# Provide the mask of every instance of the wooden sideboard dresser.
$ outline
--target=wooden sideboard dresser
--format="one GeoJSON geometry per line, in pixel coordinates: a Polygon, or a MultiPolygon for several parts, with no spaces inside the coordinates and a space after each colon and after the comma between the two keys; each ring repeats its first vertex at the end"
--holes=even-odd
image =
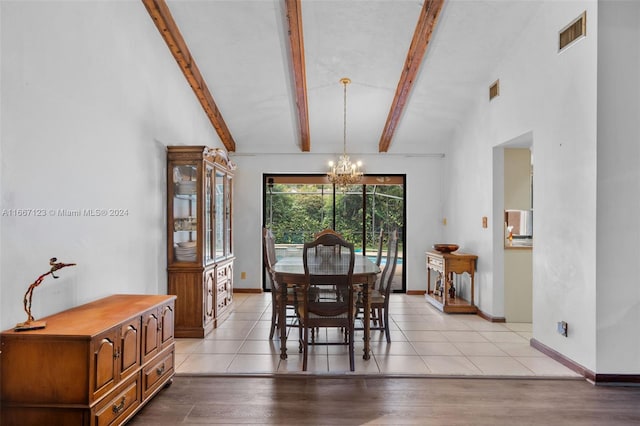
{"type": "Polygon", "coordinates": [[[425,295],[427,301],[442,311],[448,313],[477,313],[477,308],[474,302],[474,277],[477,259],[477,255],[457,253],[443,253],[435,251],[426,251],[426,257],[427,279],[427,291],[425,295]],[[456,294],[455,288],[451,291],[453,284],[453,274],[462,274],[466,272],[470,277],[470,300],[466,300],[456,294]],[[437,285],[433,288],[431,286],[431,271],[436,272],[439,276],[441,283],[440,289],[437,285]]]}
{"type": "Polygon", "coordinates": [[[44,318],[47,328],[27,331],[7,330],[0,335],[0,369],[1,425],[117,425],[126,422],[165,385],[171,382],[174,374],[174,315],[175,295],[114,295],[44,318]]]}

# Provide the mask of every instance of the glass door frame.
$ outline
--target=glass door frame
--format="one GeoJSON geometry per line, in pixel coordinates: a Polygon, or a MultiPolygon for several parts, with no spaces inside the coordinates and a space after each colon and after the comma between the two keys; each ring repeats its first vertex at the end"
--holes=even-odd
{"type": "MultiPolygon", "coordinates": [[[[403,254],[402,281],[401,289],[393,291],[397,293],[406,293],[406,255],[406,233],[407,199],[406,174],[367,174],[363,176],[364,183],[356,184],[362,187],[362,221],[363,225],[362,236],[363,255],[367,255],[366,244],[366,235],[368,231],[366,219],[367,209],[367,191],[366,187],[375,184],[375,180],[382,179],[380,184],[394,185],[389,181],[397,181],[397,184],[403,186],[403,207],[402,205],[403,225],[398,230],[400,242],[403,254]]],[[[336,194],[340,193],[341,189],[335,185],[331,185],[326,176],[322,174],[288,174],[264,173],[263,176],[262,228],[266,227],[269,222],[267,212],[269,188],[278,183],[303,184],[323,184],[332,186],[332,229],[336,228],[336,194]]],[[[269,280],[267,279],[263,255],[262,262],[262,287],[263,291],[271,291],[267,286],[269,280]]]]}

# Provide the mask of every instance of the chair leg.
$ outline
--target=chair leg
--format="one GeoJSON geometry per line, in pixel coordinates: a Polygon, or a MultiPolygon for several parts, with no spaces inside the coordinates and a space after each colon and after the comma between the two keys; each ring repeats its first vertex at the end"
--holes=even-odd
{"type": "Polygon", "coordinates": [[[305,340],[304,339],[304,334],[306,330],[305,328],[304,330],[302,324],[299,319],[298,321],[299,339],[299,353],[303,353],[303,348],[305,340]]]}
{"type": "Polygon", "coordinates": [[[351,324],[349,328],[348,334],[349,336],[349,349],[350,367],[350,371],[355,371],[355,360],[354,351],[355,353],[354,344],[354,333],[355,335],[354,328],[354,324],[351,324]]]}
{"type": "Polygon", "coordinates": [[[378,316],[377,311],[374,307],[373,309],[372,307],[370,317],[371,315],[371,321],[373,322],[374,326],[378,326],[379,318],[378,320],[379,314],[378,316]]]}
{"type": "Polygon", "coordinates": [[[309,330],[306,326],[304,329],[304,336],[303,341],[304,339],[303,346],[303,365],[302,369],[303,371],[307,371],[308,354],[308,334],[309,330]]]}
{"type": "Polygon", "coordinates": [[[278,308],[275,304],[275,300],[273,301],[272,302],[272,312],[271,325],[270,330],[269,339],[272,340],[275,332],[277,321],[277,316],[278,308]]]}
{"type": "Polygon", "coordinates": [[[383,308],[384,328],[385,333],[386,337],[387,343],[391,343],[390,332],[389,326],[388,307],[384,307],[386,308],[383,308]]]}

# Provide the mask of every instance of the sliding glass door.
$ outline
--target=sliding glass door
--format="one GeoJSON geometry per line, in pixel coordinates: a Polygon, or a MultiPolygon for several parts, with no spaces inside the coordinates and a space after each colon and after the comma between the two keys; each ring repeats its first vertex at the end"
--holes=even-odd
{"type": "Polygon", "coordinates": [[[395,274],[392,283],[392,290],[402,292],[406,291],[403,261],[405,226],[405,198],[404,175],[401,183],[389,177],[376,177],[376,182],[378,179],[384,182],[365,185],[364,192],[366,198],[364,204],[366,208],[364,218],[366,237],[366,254],[373,257],[377,255],[380,231],[383,233],[382,268],[384,267],[387,247],[387,235],[394,230],[398,231],[398,258],[396,264],[395,274]]]}
{"type": "MultiPolygon", "coordinates": [[[[360,184],[341,188],[328,183],[324,175],[264,175],[264,204],[263,225],[271,229],[275,238],[277,259],[289,256],[301,256],[303,243],[312,240],[315,233],[328,228],[334,229],[355,245],[356,251],[375,260],[378,248],[380,231],[383,230],[383,263],[386,250],[386,235],[395,228],[399,235],[399,255],[392,287],[394,291],[405,292],[403,260],[405,203],[405,175],[365,176],[360,184]]],[[[268,289],[268,280],[263,280],[263,288],[268,289]]]]}
{"type": "Polygon", "coordinates": [[[335,194],[335,208],[334,213],[335,225],[333,228],[339,233],[348,241],[354,243],[356,252],[363,252],[366,248],[365,224],[363,216],[363,185],[351,185],[343,189],[339,188],[335,194]]]}

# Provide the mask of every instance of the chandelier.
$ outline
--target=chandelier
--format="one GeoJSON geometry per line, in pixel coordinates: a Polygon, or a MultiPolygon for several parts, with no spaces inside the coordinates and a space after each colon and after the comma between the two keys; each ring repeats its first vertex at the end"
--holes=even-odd
{"type": "Polygon", "coordinates": [[[359,160],[357,163],[352,163],[346,152],[346,91],[347,85],[352,81],[348,78],[343,78],[339,80],[344,87],[344,119],[343,142],[343,153],[339,158],[337,164],[332,161],[329,162],[329,170],[327,174],[327,178],[331,183],[344,188],[345,186],[355,184],[361,180],[363,173],[360,169],[362,164],[359,160]]]}

